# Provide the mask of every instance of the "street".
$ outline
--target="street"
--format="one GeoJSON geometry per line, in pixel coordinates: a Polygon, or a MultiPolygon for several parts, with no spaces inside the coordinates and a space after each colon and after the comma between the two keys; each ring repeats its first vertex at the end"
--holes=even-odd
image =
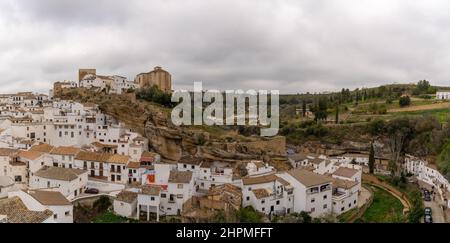
{"type": "MultiPolygon", "coordinates": [[[[428,202],[424,200],[424,205],[425,207],[429,207],[432,209],[432,213],[433,223],[446,223],[446,216],[445,218],[444,214],[448,213],[443,210],[441,205],[444,205],[444,201],[443,203],[438,193],[433,197],[432,195],[432,201],[428,202]]],[[[432,190],[431,186],[425,183],[421,182],[419,182],[419,184],[421,188],[425,188],[431,192],[432,190]]]]}

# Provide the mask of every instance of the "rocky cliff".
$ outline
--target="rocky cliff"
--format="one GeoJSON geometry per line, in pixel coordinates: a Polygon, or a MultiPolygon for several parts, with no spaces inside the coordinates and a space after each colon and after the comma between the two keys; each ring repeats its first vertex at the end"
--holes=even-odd
{"type": "Polygon", "coordinates": [[[120,121],[126,124],[126,126],[142,134],[149,139],[150,149],[160,154],[164,161],[169,162],[174,162],[180,159],[184,155],[194,155],[203,158],[232,162],[237,162],[243,160],[260,159],[268,162],[272,162],[280,169],[287,169],[285,162],[286,149],[286,141],[284,137],[264,138],[258,136],[246,137],[239,135],[234,131],[223,131],[216,127],[221,132],[208,132],[206,128],[202,127],[178,127],[173,125],[170,119],[170,110],[142,100],[137,100],[133,94],[121,95],[108,95],[101,93],[97,93],[84,89],[69,89],[63,91],[58,98],[72,100],[83,103],[93,103],[98,104],[103,112],[114,117],[120,121]],[[217,133],[224,133],[225,135],[218,136],[217,133]]]}

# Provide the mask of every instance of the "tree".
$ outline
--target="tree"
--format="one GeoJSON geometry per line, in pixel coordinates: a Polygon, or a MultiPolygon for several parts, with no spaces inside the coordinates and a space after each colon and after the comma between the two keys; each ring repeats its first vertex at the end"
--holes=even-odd
{"type": "Polygon", "coordinates": [[[411,104],[411,100],[409,96],[404,96],[400,98],[399,103],[400,106],[403,107],[409,106],[411,104]]]}
{"type": "Polygon", "coordinates": [[[109,197],[107,196],[101,196],[100,198],[96,200],[93,204],[93,208],[96,212],[101,213],[106,211],[110,208],[112,204],[109,197]]]}
{"type": "Polygon", "coordinates": [[[386,134],[388,138],[388,146],[391,154],[391,158],[390,167],[392,172],[397,172],[398,164],[401,156],[405,153],[406,146],[407,146],[413,134],[413,130],[411,127],[410,121],[408,117],[403,117],[391,121],[387,124],[386,129],[386,134]]]}
{"type": "Polygon", "coordinates": [[[327,99],[322,97],[323,98],[320,98],[316,105],[315,112],[315,120],[317,121],[326,120],[328,117],[327,109],[328,107],[328,101],[327,99]]]}
{"type": "Polygon", "coordinates": [[[336,108],[335,121],[337,125],[339,122],[339,105],[337,105],[336,108]]]}
{"type": "Polygon", "coordinates": [[[302,113],[303,117],[306,117],[306,112],[307,106],[306,101],[304,98],[302,101],[302,113]]]}
{"type": "Polygon", "coordinates": [[[375,155],[373,142],[372,141],[371,146],[369,158],[369,170],[370,174],[374,174],[375,166],[375,155]]]}

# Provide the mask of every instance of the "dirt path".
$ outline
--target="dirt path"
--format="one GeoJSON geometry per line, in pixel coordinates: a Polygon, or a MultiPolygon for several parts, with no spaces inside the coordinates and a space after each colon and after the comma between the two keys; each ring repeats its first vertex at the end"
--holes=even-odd
{"type": "Polygon", "coordinates": [[[445,103],[440,103],[425,105],[413,106],[402,108],[397,108],[388,110],[388,113],[408,112],[427,110],[432,110],[441,109],[450,108],[450,103],[448,102],[443,102],[445,103]]]}

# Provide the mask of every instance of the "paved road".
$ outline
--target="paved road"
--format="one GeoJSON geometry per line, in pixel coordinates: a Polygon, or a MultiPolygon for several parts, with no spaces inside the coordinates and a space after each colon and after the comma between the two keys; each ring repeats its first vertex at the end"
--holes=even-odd
{"type": "MultiPolygon", "coordinates": [[[[424,206],[426,207],[430,207],[432,210],[433,223],[446,223],[446,221],[444,215],[447,212],[444,212],[441,206],[441,205],[445,205],[444,204],[441,200],[439,195],[437,193],[434,198],[435,199],[430,202],[428,202],[424,201],[424,206]]],[[[432,190],[431,186],[425,183],[419,181],[419,184],[421,188],[425,188],[429,190],[429,191],[433,191],[432,190]]]]}
{"type": "Polygon", "coordinates": [[[430,202],[424,202],[425,207],[429,207],[432,209],[432,213],[433,223],[446,223],[445,220],[443,213],[444,213],[440,205],[436,201],[432,201],[430,202]]]}

